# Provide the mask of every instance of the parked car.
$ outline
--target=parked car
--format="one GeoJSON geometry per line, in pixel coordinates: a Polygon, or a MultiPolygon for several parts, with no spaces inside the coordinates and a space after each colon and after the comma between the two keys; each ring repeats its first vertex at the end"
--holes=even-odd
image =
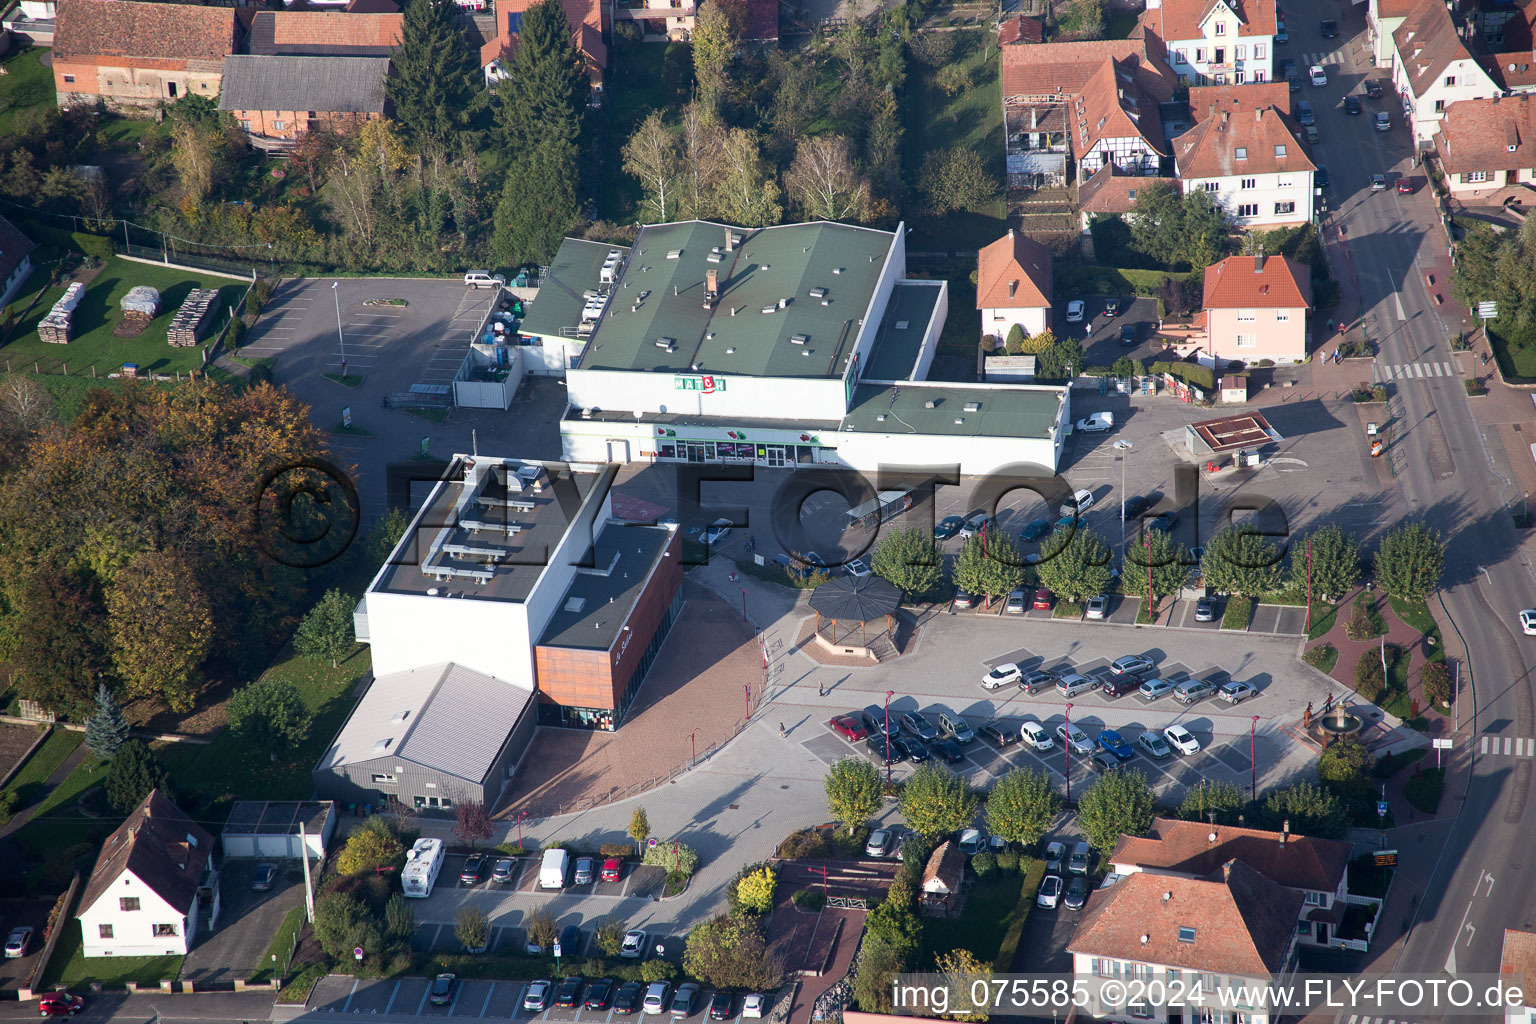
{"type": "Polygon", "coordinates": [[[671,1005],[670,1016],[674,1019],[684,1019],[693,1015],[697,1007],[697,1003],[700,993],[700,987],[697,983],[687,982],[678,986],[671,1005]]]}
{"type": "Polygon", "coordinates": [[[1121,306],[1119,297],[1109,297],[1105,302],[1105,316],[1112,318],[1119,315],[1121,306]]]}
{"type": "Polygon", "coordinates": [[[1056,737],[1060,740],[1074,752],[1081,754],[1090,754],[1093,750],[1093,744],[1085,732],[1075,724],[1064,723],[1056,727],[1056,737]]]}
{"type": "Polygon", "coordinates": [[[1134,759],[1134,751],[1130,745],[1115,729],[1104,729],[1099,734],[1097,740],[1099,746],[1123,763],[1134,759]]]}
{"type": "Polygon", "coordinates": [[[976,828],[965,828],[960,833],[958,843],[961,852],[969,856],[976,854],[987,847],[988,836],[976,828]]]}
{"type": "Polygon", "coordinates": [[[456,985],[456,975],[452,973],[439,973],[433,980],[429,988],[429,1002],[435,1006],[445,1006],[451,1003],[456,985]]]}
{"type": "Polygon", "coordinates": [[[466,860],[459,877],[460,884],[472,885],[480,883],[486,857],[483,853],[473,853],[466,860]]]}
{"type": "Polygon", "coordinates": [[[883,765],[891,765],[899,763],[904,759],[905,754],[899,737],[894,735],[888,738],[883,733],[877,732],[868,736],[866,740],[866,748],[874,757],[877,763],[883,765]]]}
{"type": "Polygon", "coordinates": [[[962,589],[956,589],[954,593],[952,600],[953,605],[958,609],[970,609],[976,606],[976,598],[968,592],[962,589]]]}
{"type": "Polygon", "coordinates": [[[39,1001],[39,1015],[45,1017],[65,1016],[72,1017],[79,1013],[84,1007],[84,1001],[83,997],[61,990],[43,993],[39,1001]]]}
{"type": "Polygon", "coordinates": [[[1315,115],[1311,106],[1307,100],[1303,99],[1296,102],[1296,112],[1299,123],[1304,126],[1309,125],[1315,125],[1315,115]]]}
{"type": "Polygon", "coordinates": [[[1125,694],[1137,691],[1142,681],[1140,674],[1132,673],[1127,673],[1120,675],[1109,675],[1100,686],[1101,695],[1109,699],[1117,699],[1125,694]]]}
{"type": "Polygon", "coordinates": [[[1215,617],[1215,602],[1210,597],[1203,597],[1196,600],[1194,616],[1196,622],[1212,622],[1215,617]]]}
{"type": "Polygon", "coordinates": [[[1386,132],[1390,130],[1391,126],[1391,119],[1390,114],[1384,111],[1378,111],[1374,116],[1373,121],[1373,125],[1376,131],[1381,132],[1386,132]]]}
{"type": "Polygon", "coordinates": [[[1073,673],[1062,677],[1056,684],[1057,693],[1064,698],[1069,699],[1093,689],[1098,685],[1096,681],[1089,677],[1078,673],[1073,673]]]}
{"type": "Polygon", "coordinates": [[[1337,23],[1334,19],[1326,18],[1321,21],[1320,27],[1321,33],[1324,38],[1334,38],[1338,35],[1337,23]]]}
{"type": "Polygon", "coordinates": [[[1127,347],[1134,347],[1138,342],[1138,334],[1137,325],[1126,323],[1120,325],[1118,331],[1119,341],[1122,346],[1127,347]]]}
{"type": "Polygon", "coordinates": [[[581,954],[584,944],[580,928],[573,924],[565,926],[560,932],[557,938],[557,943],[563,956],[572,957],[581,954]]]}
{"type": "Polygon", "coordinates": [[[1298,74],[1294,71],[1284,76],[1287,83],[1288,92],[1292,94],[1299,93],[1302,88],[1301,80],[1298,74]]]}
{"type": "Polygon", "coordinates": [[[705,543],[710,546],[716,545],[727,535],[734,524],[728,519],[721,518],[712,522],[704,534],[705,543]]]}
{"type": "Polygon", "coordinates": [[[1157,760],[1165,759],[1172,755],[1172,750],[1162,735],[1154,731],[1148,731],[1142,733],[1138,738],[1138,744],[1146,754],[1157,760]]]}
{"type": "Polygon", "coordinates": [[[1309,76],[1311,84],[1315,87],[1327,86],[1328,81],[1325,69],[1320,65],[1313,64],[1309,70],[1309,76]]]}
{"type": "Polygon", "coordinates": [[[862,721],[867,733],[871,736],[884,733],[888,729],[891,736],[899,735],[901,731],[900,726],[899,715],[888,715],[885,709],[879,705],[868,705],[862,712],[862,721]]]}
{"type": "Polygon", "coordinates": [[[1088,884],[1086,878],[1080,876],[1072,878],[1068,885],[1062,901],[1067,910],[1080,910],[1084,907],[1088,893],[1088,884]]]}
{"type": "Polygon", "coordinates": [[[865,851],[866,856],[881,858],[889,856],[894,840],[892,832],[887,829],[878,829],[871,832],[866,844],[865,851]]]}
{"type": "Polygon", "coordinates": [[[964,759],[965,755],[959,743],[952,739],[943,739],[931,746],[931,751],[944,759],[947,764],[954,764],[964,759]]]}
{"type": "Polygon", "coordinates": [[[669,983],[664,981],[650,983],[642,1002],[642,1009],[645,1014],[660,1014],[666,1011],[670,1003],[671,988],[669,983]]]}
{"type": "Polygon", "coordinates": [[[912,734],[922,741],[933,741],[939,738],[939,729],[920,712],[915,710],[903,712],[900,717],[903,732],[912,734]]]}
{"type": "Polygon", "coordinates": [[[958,744],[968,744],[975,738],[974,733],[969,724],[962,716],[943,705],[931,705],[927,712],[937,722],[942,733],[958,744]]]}
{"type": "Polygon", "coordinates": [[[1385,191],[1387,187],[1387,183],[1384,174],[1379,173],[1371,174],[1370,185],[1370,191],[1373,192],[1385,191]]]}
{"type": "Polygon", "coordinates": [[[1023,678],[1023,673],[1015,663],[1003,663],[993,668],[983,677],[981,685],[984,689],[993,690],[1012,683],[1019,683],[1023,678]]]}
{"type": "Polygon", "coordinates": [[[1145,529],[1165,533],[1171,533],[1181,519],[1177,512],[1169,511],[1160,514],[1147,522],[1145,529]]]}
{"type": "Polygon", "coordinates": [[[1020,532],[1021,539],[1027,542],[1038,541],[1049,534],[1052,525],[1048,520],[1041,518],[1033,519],[1023,527],[1020,532]]]}
{"type": "Polygon", "coordinates": [[[594,877],[595,863],[594,859],[590,857],[580,857],[575,862],[573,884],[579,885],[592,883],[594,877]]]}
{"type": "Polygon", "coordinates": [[[630,981],[620,985],[615,993],[613,1001],[613,1009],[615,1013],[623,1015],[634,1014],[639,1008],[645,986],[640,982],[630,981]]]}
{"type": "Polygon", "coordinates": [[[1274,39],[1275,45],[1282,45],[1288,43],[1288,33],[1285,22],[1282,20],[1277,22],[1274,39]]]}
{"type": "Polygon", "coordinates": [[[904,735],[893,739],[893,751],[898,746],[905,760],[913,764],[919,764],[927,761],[930,753],[929,748],[920,740],[913,736],[904,735]]]}
{"type": "Polygon", "coordinates": [[[1319,188],[1327,188],[1330,184],[1330,178],[1326,166],[1322,165],[1318,165],[1314,174],[1314,185],[1319,188]]]}
{"type": "Polygon", "coordinates": [[[1344,107],[1346,114],[1353,116],[1361,113],[1363,108],[1359,98],[1353,95],[1349,95],[1344,98],[1344,107]]]}
{"type": "Polygon", "coordinates": [[[858,578],[862,578],[872,575],[872,569],[861,559],[855,558],[846,563],[844,570],[848,575],[858,578]]]}
{"type": "Polygon", "coordinates": [[[529,981],[527,995],[522,996],[522,1009],[537,1013],[550,1009],[550,983],[541,978],[537,981],[529,981]]]}
{"type": "Polygon", "coordinates": [[[583,1009],[598,1011],[606,1010],[613,990],[613,982],[608,978],[594,980],[588,984],[586,997],[582,1003],[583,1009]]]}
{"type": "Polygon", "coordinates": [[[744,995],[742,1006],[741,1017],[755,1019],[762,1018],[767,1007],[767,1001],[765,996],[755,993],[744,995]]]}
{"type": "Polygon", "coordinates": [[[1059,513],[1062,517],[1079,516],[1093,506],[1095,499],[1091,490],[1085,489],[1077,489],[1069,499],[1060,506],[1059,513]]]}
{"type": "Polygon", "coordinates": [[[1383,88],[1379,79],[1371,78],[1367,78],[1364,83],[1364,90],[1367,96],[1373,99],[1380,99],[1383,94],[1383,88]]]}
{"type": "Polygon", "coordinates": [[[617,858],[608,858],[603,861],[600,877],[603,882],[617,882],[621,879],[623,862],[617,858]]]}
{"type": "Polygon", "coordinates": [[[1090,871],[1092,860],[1091,846],[1085,841],[1078,841],[1073,847],[1069,860],[1068,869],[1071,874],[1078,875],[1087,875],[1090,871]]]}
{"type": "Polygon", "coordinates": [[[1303,128],[1305,141],[1311,145],[1318,145],[1320,142],[1320,133],[1315,125],[1308,125],[1303,128]]]}
{"type": "Polygon", "coordinates": [[[990,722],[981,726],[979,730],[980,734],[1000,748],[1004,748],[1014,741],[1017,737],[1016,731],[1010,728],[1005,728],[997,723],[990,722]]]}
{"type": "Polygon", "coordinates": [[[1187,755],[1197,753],[1200,749],[1199,741],[1183,726],[1178,724],[1173,724],[1164,728],[1163,733],[1164,737],[1170,746],[1181,754],[1187,755]]]}
{"type": "Polygon", "coordinates": [[[505,278],[500,275],[494,275],[485,270],[471,270],[464,274],[463,282],[466,287],[472,287],[477,290],[482,287],[502,288],[505,284],[505,278]]]}
{"type": "Polygon", "coordinates": [[[262,863],[257,866],[252,875],[250,886],[251,890],[257,892],[269,891],[273,887],[277,874],[277,866],[272,863],[262,863]]]}
{"type": "Polygon", "coordinates": [[[578,976],[569,976],[562,981],[555,997],[555,1007],[560,1008],[575,1008],[580,1001],[580,997],[582,986],[582,979],[578,976]]]}
{"type": "Polygon", "coordinates": [[[1056,909],[1061,897],[1063,886],[1061,876],[1054,874],[1048,874],[1043,878],[1037,894],[1037,906],[1046,909],[1056,909]]]}
{"type": "Polygon", "coordinates": [[[1039,751],[1048,751],[1054,748],[1054,742],[1041,724],[1033,720],[1029,720],[1022,723],[1020,730],[1021,739],[1028,745],[1039,751]]]}
{"type": "Polygon", "coordinates": [[[1138,691],[1141,698],[1149,702],[1161,698],[1174,690],[1177,684],[1173,681],[1160,678],[1151,678],[1141,684],[1138,691]]]}
{"type": "Polygon", "coordinates": [[[1523,635],[1536,635],[1536,609],[1526,609],[1519,612],[1518,619],[1523,635]]]}
{"type": "Polygon", "coordinates": [[[1039,587],[1034,592],[1032,602],[1032,608],[1036,610],[1049,610],[1053,606],[1054,598],[1052,591],[1044,587],[1039,587]]]}
{"type": "Polygon", "coordinates": [[[1186,705],[1191,705],[1215,693],[1219,689],[1217,684],[1214,680],[1191,678],[1180,683],[1175,689],[1173,695],[1175,700],[1186,705]]]}
{"type": "Polygon", "coordinates": [[[1118,770],[1119,762],[1110,754],[1100,751],[1092,755],[1089,759],[1089,767],[1092,772],[1101,774],[1118,770]]]}
{"type": "Polygon", "coordinates": [[[1248,682],[1230,681],[1222,685],[1218,693],[1219,698],[1231,704],[1239,704],[1257,692],[1255,686],[1248,682]]]}
{"type": "Polygon", "coordinates": [[[1055,874],[1061,872],[1063,862],[1066,856],[1066,851],[1063,843],[1053,840],[1047,844],[1044,851],[1045,869],[1048,874],[1055,874]]]}
{"type": "Polygon", "coordinates": [[[627,932],[621,942],[620,958],[637,959],[645,955],[648,935],[644,930],[635,929],[627,932]]]}
{"type": "Polygon", "coordinates": [[[4,951],[5,958],[17,958],[26,956],[34,929],[30,926],[19,926],[12,929],[5,944],[4,951]]]}
{"type": "Polygon", "coordinates": [[[1155,667],[1151,660],[1143,655],[1128,655],[1117,659],[1110,664],[1110,671],[1117,674],[1150,672],[1155,667]]]}
{"type": "Polygon", "coordinates": [[[1020,691],[1030,695],[1046,690],[1055,685],[1056,681],[1056,676],[1050,672],[1042,670],[1033,670],[1023,675],[1018,684],[1020,691]]]}
{"type": "Polygon", "coordinates": [[[867,734],[863,725],[858,717],[850,714],[835,717],[828,722],[829,726],[841,736],[851,742],[856,742],[865,738],[867,734]]]}
{"type": "Polygon", "coordinates": [[[991,517],[983,511],[974,511],[966,518],[960,529],[959,536],[963,539],[977,535],[986,529],[991,522],[991,517]]]}
{"type": "Polygon", "coordinates": [[[710,1001],[708,1015],[711,1020],[729,1020],[733,1015],[733,998],[729,992],[715,992],[710,1001]]]}
{"type": "Polygon", "coordinates": [[[1010,592],[1005,605],[1005,612],[1011,614],[1023,614],[1027,610],[1026,605],[1026,598],[1025,591],[1021,589],[1010,592]]]}
{"type": "Polygon", "coordinates": [[[1399,176],[1396,180],[1396,191],[1400,194],[1413,194],[1415,189],[1414,179],[1408,176],[1399,176]]]}
{"type": "Polygon", "coordinates": [[[956,515],[943,517],[934,527],[934,536],[936,540],[948,540],[958,534],[965,521],[964,517],[956,515]]]}
{"type": "Polygon", "coordinates": [[[1069,323],[1075,323],[1082,322],[1084,318],[1084,310],[1085,308],[1083,300],[1072,300],[1067,303],[1066,320],[1069,323]]]}
{"type": "Polygon", "coordinates": [[[1282,61],[1280,73],[1283,76],[1289,76],[1297,73],[1297,66],[1296,61],[1292,58],[1287,58],[1282,61]]]}
{"type": "Polygon", "coordinates": [[[1112,429],[1114,425],[1113,413],[1107,412],[1096,412],[1083,419],[1077,421],[1076,430],[1080,432],[1103,432],[1112,429]]]}
{"type": "Polygon", "coordinates": [[[514,861],[510,858],[500,858],[495,861],[490,879],[493,884],[505,884],[511,880],[514,868],[514,861]]]}

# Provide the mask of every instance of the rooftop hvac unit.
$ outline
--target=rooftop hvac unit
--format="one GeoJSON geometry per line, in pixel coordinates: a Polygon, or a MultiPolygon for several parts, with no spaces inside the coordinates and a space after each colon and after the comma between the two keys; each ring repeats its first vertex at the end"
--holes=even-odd
{"type": "Polygon", "coordinates": [[[680,259],[683,253],[682,249],[668,250],[666,258],[670,260],[675,260],[680,259]]]}
{"type": "Polygon", "coordinates": [[[656,339],[655,344],[657,348],[670,348],[675,342],[675,340],[667,337],[661,337],[656,339]]]}
{"type": "Polygon", "coordinates": [[[937,402],[932,399],[928,399],[924,404],[926,409],[932,409],[936,408],[937,402]]]}
{"type": "Polygon", "coordinates": [[[718,263],[722,262],[723,258],[722,250],[718,247],[714,247],[706,257],[707,261],[713,263],[718,263]]]}
{"type": "Polygon", "coordinates": [[[825,287],[814,287],[809,292],[810,297],[818,299],[824,298],[829,293],[825,287]]]}
{"type": "Polygon", "coordinates": [[[792,334],[789,340],[792,344],[799,345],[805,345],[809,340],[808,336],[804,334],[792,334]]]}
{"type": "Polygon", "coordinates": [[[963,411],[968,412],[979,412],[981,407],[979,402],[968,402],[963,404],[963,411]]]}
{"type": "Polygon", "coordinates": [[[776,311],[779,307],[775,304],[770,304],[762,307],[761,312],[764,314],[770,314],[776,311]]]}
{"type": "Polygon", "coordinates": [[[833,274],[839,275],[843,273],[845,268],[838,267],[833,270],[833,274]]]}

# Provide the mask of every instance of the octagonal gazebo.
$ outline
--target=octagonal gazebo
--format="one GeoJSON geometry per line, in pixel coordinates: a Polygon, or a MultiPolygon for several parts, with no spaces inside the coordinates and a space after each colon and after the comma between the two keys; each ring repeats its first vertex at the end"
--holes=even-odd
{"type": "Polygon", "coordinates": [[[867,625],[873,621],[879,626],[875,638],[886,636],[893,632],[894,616],[902,600],[902,591],[882,577],[868,576],[844,576],[817,587],[811,594],[810,605],[817,615],[816,634],[819,641],[832,648],[851,649],[852,623],[858,623],[860,653],[869,654],[870,642],[867,625]],[[839,626],[849,626],[847,634],[840,634],[839,626]]]}

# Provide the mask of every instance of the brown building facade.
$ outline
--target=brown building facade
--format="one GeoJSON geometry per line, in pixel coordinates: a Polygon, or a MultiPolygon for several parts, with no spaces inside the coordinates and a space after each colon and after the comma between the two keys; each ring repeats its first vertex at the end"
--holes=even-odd
{"type": "Polygon", "coordinates": [[[215,98],[220,92],[225,58],[236,50],[238,27],[234,8],[139,2],[132,0],[59,0],[53,50],[53,69],[59,106],[102,101],[111,106],[147,107],[193,95],[215,98]]]}

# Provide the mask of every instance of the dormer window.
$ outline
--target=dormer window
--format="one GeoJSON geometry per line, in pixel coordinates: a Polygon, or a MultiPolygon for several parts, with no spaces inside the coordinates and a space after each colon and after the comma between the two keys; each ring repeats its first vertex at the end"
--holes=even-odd
{"type": "Polygon", "coordinates": [[[1188,926],[1181,926],[1178,930],[1178,941],[1182,943],[1194,943],[1196,936],[1196,928],[1188,926]]]}
{"type": "Polygon", "coordinates": [[[1274,154],[1276,158],[1285,158],[1287,154],[1285,144],[1278,144],[1274,146],[1274,154]]]}

